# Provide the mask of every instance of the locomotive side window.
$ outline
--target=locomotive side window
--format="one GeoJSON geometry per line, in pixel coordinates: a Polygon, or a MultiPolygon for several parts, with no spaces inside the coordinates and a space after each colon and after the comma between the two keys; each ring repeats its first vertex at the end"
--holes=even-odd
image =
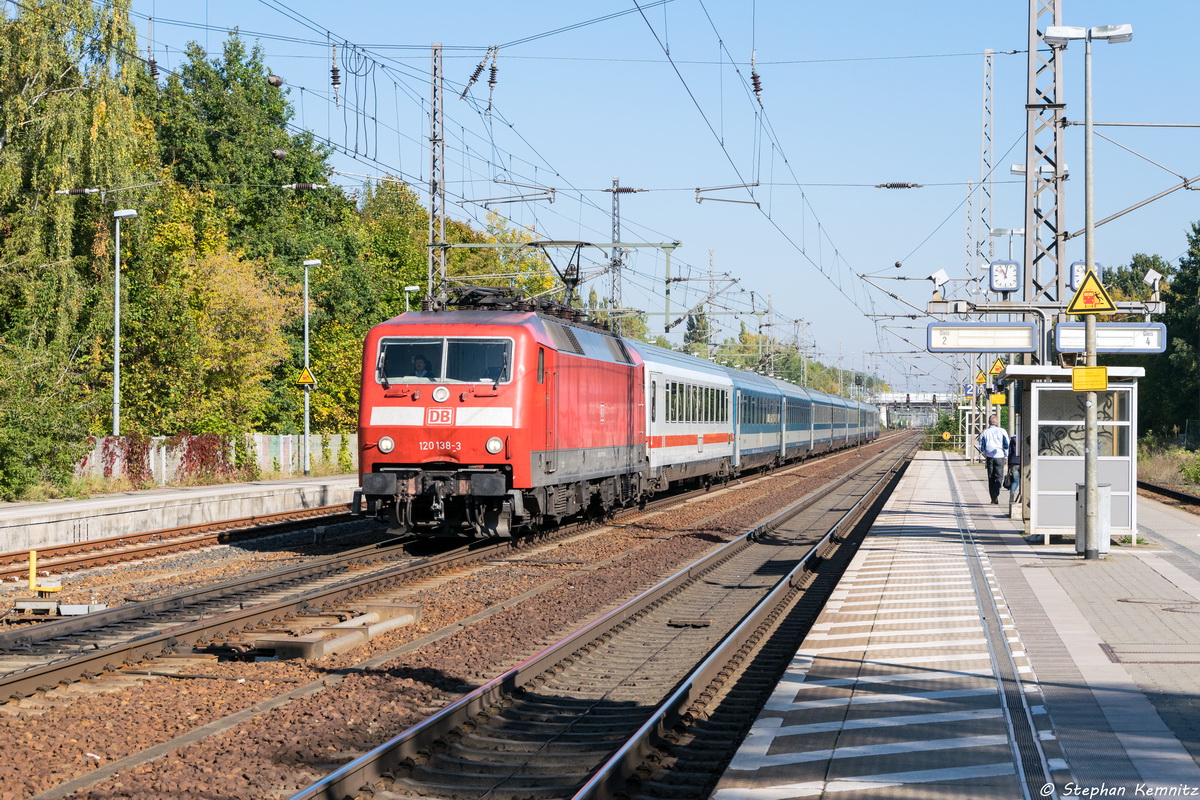
{"type": "Polygon", "coordinates": [[[451,381],[496,383],[507,384],[512,378],[512,344],[510,340],[494,339],[451,339],[447,340],[445,377],[451,381]]]}
{"type": "Polygon", "coordinates": [[[539,385],[544,384],[545,368],[545,351],[543,348],[539,348],[538,353],[537,376],[537,382],[539,385]]]}

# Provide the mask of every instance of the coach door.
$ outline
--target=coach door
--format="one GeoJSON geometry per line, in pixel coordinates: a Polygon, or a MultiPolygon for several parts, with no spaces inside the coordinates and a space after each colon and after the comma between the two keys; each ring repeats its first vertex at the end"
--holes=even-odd
{"type": "Polygon", "coordinates": [[[733,425],[732,427],[734,435],[733,446],[733,466],[736,470],[740,465],[741,441],[742,409],[741,399],[742,395],[740,389],[735,389],[732,394],[732,407],[733,425]]]}

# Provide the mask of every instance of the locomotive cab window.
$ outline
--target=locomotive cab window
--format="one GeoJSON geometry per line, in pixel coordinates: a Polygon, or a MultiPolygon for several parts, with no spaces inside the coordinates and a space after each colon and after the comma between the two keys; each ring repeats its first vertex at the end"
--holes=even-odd
{"type": "Polygon", "coordinates": [[[408,337],[386,339],[381,342],[376,379],[381,383],[509,383],[513,378],[512,341],[507,339],[408,337]]]}

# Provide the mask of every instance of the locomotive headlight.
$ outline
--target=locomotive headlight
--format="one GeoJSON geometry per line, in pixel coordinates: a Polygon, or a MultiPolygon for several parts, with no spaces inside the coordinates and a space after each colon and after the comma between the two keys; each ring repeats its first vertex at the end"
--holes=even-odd
{"type": "Polygon", "coordinates": [[[382,436],[378,442],[378,449],[384,454],[392,452],[395,446],[394,440],[388,436],[382,436]]]}
{"type": "Polygon", "coordinates": [[[492,437],[487,440],[485,447],[487,452],[494,455],[500,453],[503,448],[503,441],[498,437],[492,437]]]}
{"type": "Polygon", "coordinates": [[[440,386],[435,388],[432,394],[433,399],[437,402],[441,403],[446,401],[450,395],[450,390],[444,386],[440,386]]]}

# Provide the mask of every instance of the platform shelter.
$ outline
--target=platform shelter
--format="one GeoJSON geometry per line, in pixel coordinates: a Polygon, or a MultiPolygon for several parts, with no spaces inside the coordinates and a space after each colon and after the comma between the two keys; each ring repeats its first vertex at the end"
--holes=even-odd
{"type": "MultiPolygon", "coordinates": [[[[1020,517],[1025,521],[1026,534],[1043,536],[1046,542],[1054,535],[1075,536],[1077,507],[1076,486],[1084,484],[1086,393],[1072,391],[1070,367],[1008,365],[1000,377],[1006,382],[1018,382],[1017,424],[1021,461],[1020,517]]],[[[1137,453],[1137,380],[1145,375],[1142,367],[1108,367],[1109,390],[1097,393],[1099,440],[1097,483],[1110,485],[1110,537],[1133,536],[1137,529],[1136,509],[1137,453]]]]}

